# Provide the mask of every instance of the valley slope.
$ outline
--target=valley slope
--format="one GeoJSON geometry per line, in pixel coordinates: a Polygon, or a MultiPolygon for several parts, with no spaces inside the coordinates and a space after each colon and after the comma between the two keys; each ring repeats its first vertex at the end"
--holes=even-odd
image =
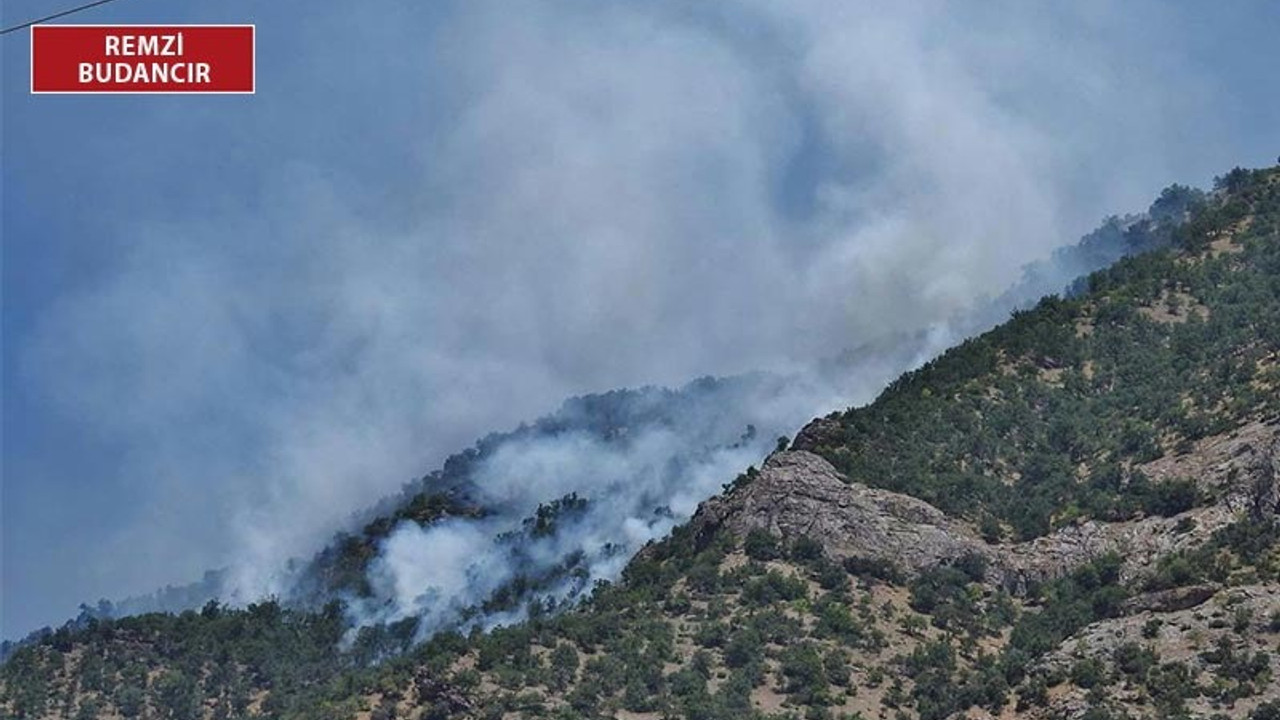
{"type": "MultiPolygon", "coordinates": [[[[626,718],[1077,718],[1280,717],[1280,168],[1231,171],[1212,191],[1160,220],[1169,239],[1095,274],[1066,297],[1051,297],[893,382],[873,403],[814,420],[791,442],[733,480],[667,537],[644,546],[616,583],[597,582],[589,598],[568,610],[516,592],[525,620],[506,627],[439,632],[421,644],[415,617],[352,629],[344,605],[322,592],[310,606],[265,601],[237,610],[211,602],[199,611],[87,620],[21,648],[0,668],[0,716],[20,718],[626,718]]],[[[327,588],[357,585],[363,572],[345,572],[339,554],[317,559],[327,588]]],[[[534,518],[548,534],[574,519],[561,504],[534,518]]],[[[426,525],[467,508],[430,507],[406,518],[426,525]]],[[[376,533],[352,548],[376,546],[376,533]]]]}

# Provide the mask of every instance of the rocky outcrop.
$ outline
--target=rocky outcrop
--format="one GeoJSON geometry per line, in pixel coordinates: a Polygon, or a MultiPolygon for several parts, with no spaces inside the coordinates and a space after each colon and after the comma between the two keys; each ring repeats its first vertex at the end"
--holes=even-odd
{"type": "MultiPolygon", "coordinates": [[[[1124,646],[1141,648],[1152,653],[1159,663],[1184,663],[1205,688],[1212,687],[1211,681],[1221,674],[1220,658],[1215,658],[1214,651],[1223,647],[1230,647],[1236,655],[1243,657],[1254,652],[1271,653],[1279,636],[1272,619],[1280,606],[1280,586],[1269,584],[1236,587],[1217,591],[1207,598],[1200,597],[1209,590],[1203,587],[1181,589],[1188,607],[1163,609],[1154,606],[1163,604],[1148,596],[1136,598],[1132,602],[1153,607],[1144,607],[1124,616],[1095,623],[1083,629],[1037,662],[1036,673],[1066,677],[1081,660],[1094,660],[1106,665],[1114,662],[1117,651],[1124,646]]],[[[1033,713],[1031,717],[1082,718],[1089,703],[1085,701],[1087,690],[1064,683],[1043,713],[1033,713]]],[[[1280,683],[1266,682],[1253,688],[1254,692],[1235,702],[1232,716],[1243,717],[1260,704],[1280,698],[1280,683]]],[[[1209,717],[1222,710],[1207,693],[1187,700],[1191,717],[1209,717]]],[[[1134,691],[1133,697],[1123,698],[1133,709],[1149,699],[1134,691]]],[[[1167,600],[1169,593],[1160,593],[1167,600]]]]}
{"type": "Polygon", "coordinates": [[[1190,452],[1163,457],[1138,468],[1153,480],[1194,479],[1202,491],[1218,499],[1233,510],[1247,512],[1257,517],[1277,514],[1280,510],[1280,480],[1276,477],[1280,468],[1280,419],[1251,422],[1229,432],[1200,440],[1190,452]]]}
{"type": "Polygon", "coordinates": [[[829,463],[806,450],[773,454],[752,483],[702,504],[692,521],[693,532],[704,537],[722,528],[741,536],[758,529],[785,538],[808,537],[820,543],[829,556],[840,560],[852,557],[890,562],[910,575],[974,554],[987,559],[989,581],[1021,595],[1035,585],[1064,575],[1077,567],[1114,551],[1126,559],[1122,573],[1130,579],[1147,573],[1162,556],[1201,544],[1216,530],[1231,522],[1236,513],[1224,505],[1200,508],[1175,518],[1152,518],[1122,523],[1084,522],[1022,544],[991,544],[984,541],[966,524],[917,498],[846,481],[829,463]]]}
{"type": "Polygon", "coordinates": [[[837,412],[825,417],[813,419],[798,432],[791,446],[793,450],[815,451],[821,446],[838,441],[839,437],[844,432],[837,412]]]}
{"type": "Polygon", "coordinates": [[[1212,585],[1194,585],[1147,593],[1127,600],[1121,607],[1123,615],[1131,615],[1144,612],[1166,613],[1189,609],[1201,605],[1219,592],[1220,588],[1212,585]]]}
{"type": "Polygon", "coordinates": [[[701,536],[722,528],[743,537],[752,530],[763,530],[784,538],[809,537],[819,542],[830,556],[838,559],[857,557],[891,562],[910,574],[971,554],[994,555],[994,550],[963,523],[950,518],[932,505],[912,497],[848,482],[825,460],[807,451],[789,451],[773,454],[753,481],[730,493],[706,501],[692,519],[692,530],[701,536]]]}
{"type": "Polygon", "coordinates": [[[1078,660],[1088,658],[1110,659],[1119,646],[1132,643],[1154,647],[1164,662],[1181,661],[1198,662],[1198,652],[1212,648],[1219,636],[1228,635],[1250,640],[1275,634],[1270,624],[1272,615],[1280,606],[1280,586],[1272,584],[1235,587],[1218,591],[1206,600],[1186,608],[1157,614],[1159,623],[1153,627],[1147,623],[1153,616],[1146,612],[1093,623],[1064,642],[1061,647],[1045,656],[1039,666],[1049,670],[1067,670],[1078,660]]]}
{"type": "Polygon", "coordinates": [[[993,570],[1003,573],[998,581],[1018,595],[1034,585],[1064,576],[1077,567],[1111,553],[1117,553],[1122,557],[1121,578],[1126,583],[1150,574],[1163,556],[1202,545],[1217,531],[1235,520],[1239,515],[1227,506],[1220,504],[1195,509],[1171,518],[1155,517],[1132,521],[1111,523],[1088,521],[1062,528],[1050,534],[1025,543],[1007,544],[1000,547],[1000,561],[993,570]]]}
{"type": "Polygon", "coordinates": [[[1275,470],[1280,464],[1280,425],[1257,421],[1222,436],[1203,440],[1193,452],[1161,459],[1138,468],[1156,482],[1193,478],[1213,502],[1173,517],[1152,517],[1113,523],[1088,521],[1064,527],[1046,536],[1024,543],[989,544],[965,523],[916,498],[849,481],[824,459],[803,449],[773,454],[753,482],[704,503],[692,519],[692,530],[704,537],[722,528],[741,536],[758,529],[786,538],[808,537],[819,542],[830,556],[840,560],[853,557],[891,562],[909,575],[974,554],[988,560],[988,580],[1018,595],[1111,552],[1123,557],[1122,579],[1129,583],[1153,572],[1161,557],[1202,545],[1216,532],[1244,516],[1273,516],[1280,507],[1280,481],[1275,470]]]}
{"type": "Polygon", "coordinates": [[[1123,557],[1122,579],[1127,582],[1151,573],[1161,557],[1202,545],[1217,531],[1245,516],[1255,521],[1276,515],[1280,507],[1280,482],[1275,471],[1280,464],[1280,424],[1258,420],[1225,434],[1202,440],[1191,452],[1167,456],[1136,468],[1155,482],[1193,479],[1211,503],[1170,518],[1152,517],[1131,521],[1110,523],[1090,521],[1063,528],[1028,543],[1004,547],[1006,583],[1015,589],[1063,575],[1075,567],[1112,551],[1123,557]]]}

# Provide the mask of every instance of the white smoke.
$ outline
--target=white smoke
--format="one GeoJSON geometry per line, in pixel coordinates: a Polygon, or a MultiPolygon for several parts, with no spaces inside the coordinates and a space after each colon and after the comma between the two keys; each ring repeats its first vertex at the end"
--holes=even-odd
{"type": "Polygon", "coordinates": [[[665,536],[678,523],[687,519],[700,501],[720,490],[720,486],[763,456],[767,442],[759,438],[738,447],[716,449],[691,459],[689,441],[666,430],[651,430],[620,448],[582,433],[505,446],[480,470],[478,484],[499,510],[495,516],[479,520],[450,519],[423,527],[406,521],[385,540],[369,572],[372,598],[353,601],[350,612],[357,623],[391,622],[408,617],[420,618],[419,632],[425,635],[461,620],[463,612],[487,601],[498,589],[519,577],[535,577],[576,556],[582,558],[579,577],[556,578],[550,586],[521,599],[515,607],[468,618],[482,626],[519,619],[529,599],[564,601],[593,586],[596,580],[615,580],[628,559],[648,541],[665,536]],[[521,531],[521,520],[532,515],[541,503],[572,494],[587,502],[584,511],[558,519],[555,532],[542,537],[525,536],[515,542],[503,542],[501,534],[521,531]]]}
{"type": "MultiPolygon", "coordinates": [[[[26,384],[85,433],[127,448],[118,475],[137,479],[137,519],[84,549],[86,596],[125,594],[229,563],[241,599],[281,592],[286,560],[307,556],[354,512],[486,432],[537,416],[571,394],[754,370],[795,371],[860,344],[887,345],[937,327],[1014,282],[1020,266],[1075,236],[1106,212],[1142,205],[1169,177],[1161,159],[1187,144],[1151,129],[1153,118],[1184,117],[1181,97],[1213,97],[1189,75],[1172,93],[1135,20],[1103,5],[1039,12],[1010,1],[995,11],[890,3],[742,1],[718,4],[534,2],[389,3],[379,12],[337,4],[260,26],[265,55],[253,102],[200,106],[200,113],[147,105],[90,158],[135,148],[146,169],[104,163],[114,174],[99,184],[131,188],[101,211],[100,232],[124,249],[43,316],[35,339],[19,350],[26,384]],[[187,197],[180,219],[133,202],[149,194],[187,197]]],[[[717,456],[680,486],[639,482],[603,491],[599,478],[646,477],[669,439],[655,434],[622,455],[577,437],[497,458],[483,487],[498,499],[523,508],[571,489],[613,508],[598,522],[631,548],[656,531],[637,502],[647,492],[682,516],[752,458],[717,456]]],[[[468,566],[456,553],[474,553],[486,532],[450,525],[399,531],[383,548],[379,585],[401,614],[426,606],[423,592],[467,593],[468,566]]],[[[851,375],[863,382],[778,398],[788,433],[810,416],[862,399],[912,360],[898,359],[851,375]]]]}
{"type": "Polygon", "coordinates": [[[643,391],[627,399],[598,399],[579,411],[593,429],[520,433],[489,445],[468,476],[469,497],[488,512],[483,518],[449,518],[422,526],[406,520],[379,544],[379,554],[368,568],[369,595],[347,598],[350,615],[356,627],[417,617],[419,638],[448,627],[490,627],[521,619],[530,600],[553,607],[576,601],[599,580],[616,581],[627,561],[646,543],[664,537],[749,465],[758,465],[777,443],[827,405],[865,402],[892,376],[923,361],[954,340],[945,328],[894,342],[891,352],[879,354],[866,350],[834,362],[826,370],[788,377],[753,376],[717,382],[697,381],[675,392],[643,391]],[[546,505],[561,498],[586,502],[556,519],[553,531],[531,533],[529,524],[546,505]],[[485,606],[498,592],[516,582],[525,582],[525,592],[493,609],[485,606]],[[655,417],[634,408],[658,410],[655,417]]]}

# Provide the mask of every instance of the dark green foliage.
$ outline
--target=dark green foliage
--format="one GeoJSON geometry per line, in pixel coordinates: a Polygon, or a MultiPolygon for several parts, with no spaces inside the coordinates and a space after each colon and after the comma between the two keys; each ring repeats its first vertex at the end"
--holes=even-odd
{"type": "Polygon", "coordinates": [[[997,598],[996,603],[987,608],[983,603],[982,590],[978,584],[985,576],[986,560],[979,555],[969,555],[958,559],[952,566],[941,566],[920,574],[910,584],[910,606],[916,611],[930,615],[936,627],[966,633],[976,637],[989,630],[995,631],[1013,619],[997,598]]]}
{"type": "Polygon", "coordinates": [[[902,584],[905,580],[905,575],[894,563],[888,560],[873,558],[850,557],[844,560],[844,568],[850,574],[856,577],[869,577],[893,584],[902,584]]]}
{"type": "Polygon", "coordinates": [[[579,665],[578,651],[571,644],[558,644],[550,656],[551,680],[552,687],[559,690],[563,690],[574,682],[579,665]]]}
{"type": "MultiPolygon", "coordinates": [[[[115,620],[96,620],[77,634],[76,642],[101,648],[86,677],[91,685],[99,687],[126,717],[140,717],[149,702],[163,718],[193,718],[206,698],[221,698],[230,713],[244,710],[236,699],[244,697],[246,686],[273,687],[273,709],[286,716],[301,702],[303,689],[350,666],[350,660],[333,652],[346,627],[339,607],[334,603],[320,613],[302,613],[281,608],[276,602],[265,602],[234,611],[185,612],[179,615],[151,614],[115,620]]],[[[62,641],[51,636],[47,644],[23,647],[0,668],[7,687],[25,686],[21,676],[41,677],[50,663],[62,663],[55,645],[62,641]]],[[[19,696],[19,709],[40,717],[39,703],[29,703],[19,696]]]]}
{"type": "Polygon", "coordinates": [[[966,591],[970,582],[969,577],[955,568],[943,566],[921,574],[910,583],[911,597],[911,607],[916,611],[927,614],[933,614],[941,605],[965,601],[966,591]]]}
{"type": "Polygon", "coordinates": [[[540,503],[533,516],[524,520],[522,526],[529,536],[534,539],[555,535],[559,523],[579,517],[586,511],[588,502],[585,498],[581,498],[575,493],[571,493],[561,498],[548,503],[540,503]]]}
{"type": "Polygon", "coordinates": [[[883,639],[874,627],[869,627],[865,621],[855,616],[848,606],[829,597],[824,597],[814,606],[814,611],[817,616],[814,632],[815,637],[833,639],[848,647],[874,650],[882,645],[883,639]]]}
{"type": "Polygon", "coordinates": [[[1080,687],[1088,689],[1093,687],[1104,681],[1105,665],[1096,658],[1089,658],[1078,662],[1073,665],[1070,672],[1071,682],[1080,687]]]}
{"type": "Polygon", "coordinates": [[[1218,696],[1228,702],[1252,695],[1259,684],[1266,682],[1271,672],[1271,660],[1269,654],[1238,649],[1230,637],[1224,634],[1219,639],[1214,648],[1200,654],[1201,659],[1213,667],[1219,681],[1218,696]]]}
{"type": "Polygon", "coordinates": [[[782,654],[780,668],[783,679],[783,689],[794,701],[804,705],[825,705],[830,703],[828,692],[829,685],[823,660],[816,646],[811,643],[804,643],[787,648],[782,654]]]}
{"type": "Polygon", "coordinates": [[[1146,514],[1170,517],[1186,511],[1196,506],[1201,499],[1194,480],[1170,480],[1150,487],[1150,490],[1143,494],[1140,499],[1143,505],[1143,509],[1146,514]]]}
{"type": "Polygon", "coordinates": [[[824,555],[822,545],[817,541],[806,536],[802,536],[794,540],[791,544],[789,555],[792,560],[805,564],[809,564],[822,559],[824,555]]]}
{"type": "Polygon", "coordinates": [[[1158,663],[1158,657],[1153,650],[1140,646],[1135,643],[1125,643],[1115,650],[1112,660],[1117,671],[1132,681],[1139,682],[1145,678],[1152,667],[1158,663]]]}
{"type": "Polygon", "coordinates": [[[1042,707],[1048,705],[1048,686],[1043,678],[1039,677],[1030,680],[1021,687],[1018,692],[1018,701],[1016,707],[1016,711],[1023,712],[1034,707],[1042,707]]]}
{"type": "Polygon", "coordinates": [[[998,667],[988,655],[980,657],[972,669],[960,671],[954,646],[946,639],[928,642],[918,647],[903,660],[903,672],[915,682],[911,695],[921,720],[940,720],[972,706],[984,706],[998,713],[1005,703],[1009,687],[998,667]]]}
{"type": "MultiPolygon", "coordinates": [[[[0,705],[16,717],[198,717],[206,706],[216,720],[245,718],[253,701],[263,715],[288,720],[354,718],[364,697],[377,698],[367,710],[377,720],[393,718],[402,699],[418,703],[421,718],[460,718],[462,701],[480,718],[601,718],[627,711],[701,720],[757,719],[750,692],[774,682],[791,701],[781,717],[831,717],[842,696],[863,684],[884,689],[885,706],[928,720],[962,716],[976,706],[998,715],[1014,692],[1021,712],[1047,704],[1051,688],[1066,679],[1035,672],[1035,660],[1090,623],[1117,615],[1125,598],[1116,557],[1105,557],[1031,591],[1021,614],[1008,595],[986,584],[987,563],[977,554],[916,575],[909,585],[911,613],[873,599],[881,584],[907,585],[905,573],[888,559],[850,558],[837,565],[814,540],[752,532],[740,542],[749,562],[720,570],[737,539],[684,525],[631,560],[620,581],[587,588],[582,557],[513,579],[489,600],[489,609],[529,609],[527,621],[490,631],[444,632],[415,647],[420,629],[413,618],[350,633],[338,604],[303,611],[267,602],[236,610],[211,604],[199,612],[102,620],[90,617],[17,648],[0,669],[0,705]],[[567,612],[527,602],[540,586],[577,578],[583,585],[583,604],[567,612]],[[879,622],[908,630],[912,652],[888,650],[879,622]],[[54,679],[74,665],[81,702],[54,679]],[[987,644],[1012,624],[1008,644],[997,656],[987,644]]],[[[1066,298],[1052,297],[894,382],[874,404],[835,415],[797,444],[824,455],[850,478],[905,492],[973,521],[988,541],[1028,539],[1087,518],[1110,520],[1176,515],[1214,499],[1188,481],[1151,481],[1134,465],[1195,447],[1197,440],[1280,411],[1276,369],[1258,371],[1280,348],[1280,184],[1275,171],[1237,171],[1224,176],[1212,196],[1173,186],[1152,207],[1148,221],[1112,223],[1089,253],[1119,244],[1155,251],[1126,259],[1078,284],[1066,298]],[[1206,251],[1227,227],[1237,232],[1233,252],[1206,251]]],[[[1270,680],[1272,650],[1245,644],[1254,628],[1280,629],[1280,614],[1216,619],[1236,632],[1188,663],[1163,663],[1151,648],[1133,642],[1070,668],[1070,681],[1088,689],[1086,719],[1127,717],[1108,696],[1118,683],[1149,696],[1159,717],[1186,717],[1187,700],[1202,695],[1225,708],[1270,680]]],[[[401,523],[428,524],[453,515],[479,514],[457,486],[494,445],[482,443],[406,493],[388,513],[338,541],[312,563],[319,597],[337,590],[361,596],[375,543],[401,523]]],[[[1280,528],[1257,511],[1196,548],[1168,557],[1144,581],[1151,590],[1203,582],[1274,581],[1280,528]]],[[[515,555],[530,543],[547,542],[582,513],[586,500],[570,495],[543,505],[506,539],[515,555]]],[[[628,421],[609,412],[609,400],[586,398],[555,421],[526,431],[552,434],[588,425],[606,437],[622,437],[628,421]]],[[[1250,720],[1280,720],[1275,702],[1254,709],[1250,720]]],[[[726,487],[739,490],[760,475],[751,467],[726,487]]],[[[1148,623],[1142,637],[1159,640],[1162,626],[1148,623]]]]}
{"type": "Polygon", "coordinates": [[[778,539],[766,531],[757,529],[749,532],[744,540],[743,548],[748,557],[761,562],[782,558],[782,546],[778,539]]]}
{"type": "Polygon", "coordinates": [[[803,580],[795,576],[785,575],[776,570],[769,570],[764,576],[750,580],[742,589],[742,599],[750,605],[760,606],[800,599],[807,596],[807,587],[803,580]]]}
{"type": "Polygon", "coordinates": [[[1280,215],[1280,188],[1270,171],[1247,172],[1229,184],[1234,194],[1203,202],[1175,189],[1152,209],[1167,219],[1195,210],[1176,247],[1127,258],[1089,278],[1087,293],[1070,299],[1048,298],[991,332],[968,341],[894,382],[873,404],[841,414],[820,433],[806,436],[807,448],[819,452],[851,479],[915,495],[949,512],[973,517],[994,538],[1006,523],[1020,539],[1034,538],[1081,516],[1117,520],[1145,514],[1175,515],[1202,501],[1191,484],[1152,485],[1122,469],[1126,463],[1151,460],[1170,450],[1165,437],[1184,449],[1198,438],[1224,431],[1245,419],[1280,411],[1280,397],[1257,391],[1258,359],[1280,350],[1280,286],[1275,280],[1280,264],[1280,245],[1273,237],[1280,215]],[[1182,262],[1180,253],[1201,252],[1211,234],[1246,215],[1254,222],[1236,238],[1244,252],[1199,256],[1196,262],[1182,262]],[[1158,322],[1143,313],[1175,304],[1172,294],[1192,298],[1203,310],[1180,309],[1184,322],[1158,322]]]}
{"type": "Polygon", "coordinates": [[[756,629],[749,627],[737,631],[732,634],[724,650],[725,663],[732,668],[740,668],[757,661],[760,656],[764,643],[763,637],[756,629]]]}
{"type": "Polygon", "coordinates": [[[1280,571],[1276,566],[1275,550],[1280,544],[1280,524],[1272,519],[1256,519],[1246,518],[1231,524],[1216,532],[1209,542],[1193,549],[1166,556],[1158,563],[1155,573],[1146,581],[1147,588],[1153,590],[1167,589],[1208,582],[1224,583],[1235,567],[1250,566],[1260,579],[1274,579],[1280,571]]]}
{"type": "Polygon", "coordinates": [[[1200,694],[1194,671],[1184,663],[1167,663],[1154,667],[1147,675],[1146,686],[1158,711],[1164,717],[1172,717],[1185,713],[1185,701],[1200,694]]]}
{"type": "Polygon", "coordinates": [[[1112,554],[1081,568],[1067,577],[1045,585],[1039,592],[1042,604],[1041,611],[1025,613],[1014,627],[1004,661],[1008,680],[1015,683],[1021,679],[1028,658],[1034,658],[1055,647],[1064,639],[1089,623],[1115,615],[1126,594],[1119,582],[1120,559],[1112,554]]]}
{"type": "Polygon", "coordinates": [[[1260,705],[1249,715],[1249,720],[1280,720],[1280,701],[1271,701],[1260,705]]]}

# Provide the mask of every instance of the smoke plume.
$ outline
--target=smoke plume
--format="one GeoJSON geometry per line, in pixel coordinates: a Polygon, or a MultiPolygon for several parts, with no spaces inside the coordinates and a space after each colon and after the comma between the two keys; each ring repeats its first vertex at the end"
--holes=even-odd
{"type": "Polygon", "coordinates": [[[830,381],[809,379],[729,413],[713,438],[654,428],[618,445],[581,433],[503,451],[489,461],[477,485],[503,514],[482,522],[401,528],[385,542],[371,580],[390,605],[360,609],[374,619],[468,604],[510,569],[492,541],[543,503],[575,492],[590,502],[570,545],[547,547],[547,556],[586,552],[590,578],[612,576],[618,564],[603,546],[620,543],[626,553],[667,528],[806,419],[872,396],[879,385],[953,336],[951,323],[1017,281],[1022,268],[1113,211],[1139,206],[1172,177],[1164,159],[1185,150],[1179,122],[1210,129],[1216,116],[1186,103],[1219,90],[1190,71],[1175,92],[1156,81],[1181,68],[1146,9],[1091,4],[1041,11],[1013,1],[982,9],[835,2],[626,3],[559,1],[327,4],[300,18],[287,10],[229,3],[259,23],[259,94],[242,102],[128,105],[104,109],[111,134],[61,128],[80,154],[71,172],[99,187],[82,229],[112,250],[41,311],[16,351],[24,392],[74,434],[112,449],[113,464],[96,468],[121,503],[118,521],[78,548],[81,597],[122,596],[228,565],[229,589],[241,600],[288,592],[288,559],[308,557],[356,512],[489,431],[543,415],[570,395],[763,370],[794,378],[850,348],[876,349],[830,381]],[[754,443],[731,447],[749,421],[761,430],[754,443]],[[432,604],[428,591],[457,598],[432,604]]]}

